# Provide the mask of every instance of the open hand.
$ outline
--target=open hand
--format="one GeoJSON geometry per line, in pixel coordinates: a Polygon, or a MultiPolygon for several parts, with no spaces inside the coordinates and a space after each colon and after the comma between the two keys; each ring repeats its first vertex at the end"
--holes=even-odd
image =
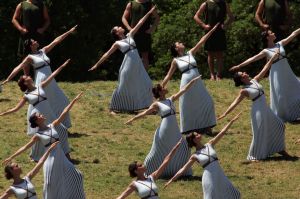
{"type": "Polygon", "coordinates": [[[76,30],[78,26],[79,25],[76,25],[69,30],[70,33],[74,33],[76,30]]]}
{"type": "Polygon", "coordinates": [[[74,99],[74,101],[76,101],[82,97],[83,93],[83,91],[79,93],[74,99]]]}
{"type": "Polygon", "coordinates": [[[238,70],[240,68],[238,64],[237,66],[234,66],[229,69],[230,73],[231,72],[238,70]]]}
{"type": "Polygon", "coordinates": [[[65,67],[66,66],[70,63],[71,59],[69,59],[65,61],[61,66],[61,67],[65,67]]]}
{"type": "Polygon", "coordinates": [[[98,66],[96,63],[93,67],[88,70],[88,71],[92,71],[95,70],[98,66]]]}
{"type": "Polygon", "coordinates": [[[220,120],[226,116],[226,114],[223,114],[216,119],[219,120],[220,120]]]}
{"type": "Polygon", "coordinates": [[[10,157],[6,159],[1,163],[4,165],[8,165],[12,160],[10,157]]]}
{"type": "Polygon", "coordinates": [[[163,189],[165,189],[169,186],[172,181],[173,180],[169,180],[164,186],[163,189]]]}
{"type": "Polygon", "coordinates": [[[53,143],[52,143],[48,150],[51,151],[61,142],[57,141],[53,143]]]}
{"type": "Polygon", "coordinates": [[[237,120],[240,116],[242,112],[242,111],[238,113],[231,121],[233,122],[237,120]]]}
{"type": "Polygon", "coordinates": [[[126,123],[125,121],[125,125],[131,125],[132,123],[132,119],[128,120],[126,123]]]}

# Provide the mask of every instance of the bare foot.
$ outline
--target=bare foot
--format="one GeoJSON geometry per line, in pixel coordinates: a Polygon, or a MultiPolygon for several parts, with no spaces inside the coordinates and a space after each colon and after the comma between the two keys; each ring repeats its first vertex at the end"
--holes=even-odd
{"type": "Polygon", "coordinates": [[[219,81],[223,78],[219,75],[217,75],[216,78],[217,81],[219,81]]]}
{"type": "Polygon", "coordinates": [[[300,144],[300,139],[299,139],[294,143],[299,144],[300,144]]]}
{"type": "Polygon", "coordinates": [[[210,79],[211,81],[215,81],[216,80],[214,75],[212,73],[210,79]]]}
{"type": "Polygon", "coordinates": [[[113,111],[110,111],[110,114],[113,115],[117,115],[117,113],[113,111]]]}

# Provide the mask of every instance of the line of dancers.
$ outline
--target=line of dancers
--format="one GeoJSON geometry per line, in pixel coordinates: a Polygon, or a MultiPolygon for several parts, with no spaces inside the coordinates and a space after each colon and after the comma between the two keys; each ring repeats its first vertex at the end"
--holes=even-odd
{"type": "MultiPolygon", "coordinates": [[[[134,162],[130,164],[128,169],[131,177],[137,177],[117,199],[124,199],[136,190],[141,199],[159,199],[157,186],[154,181],[159,178],[170,178],[165,187],[181,176],[192,176],[191,166],[197,161],[204,169],[202,181],[203,194],[205,199],[219,198],[241,198],[240,193],[225,175],[219,163],[214,147],[226,133],[232,124],[238,119],[240,114],[236,115],[219,133],[206,144],[201,143],[202,135],[211,133],[216,121],[214,103],[202,80],[194,57],[207,40],[221,24],[216,24],[208,33],[203,36],[195,46],[186,52],[184,44],[180,42],[172,43],[170,50],[174,57],[169,70],[163,81],[152,88],[152,82],[145,69],[137,50],[133,36],[155,10],[155,5],[138,23],[127,35],[122,27],[115,26],[110,32],[116,40],[112,46],[89,71],[95,70],[114,52],[118,49],[124,53],[124,59],[120,68],[117,88],[113,92],[110,107],[112,114],[119,112],[134,112],[145,109],[125,123],[129,124],[150,114],[157,113],[161,118],[161,122],[154,135],[152,146],[143,163],[134,162]],[[169,97],[166,86],[177,68],[182,72],[179,91],[169,97]],[[177,122],[174,102],[179,100],[180,118],[180,129],[177,122]],[[191,155],[193,146],[197,150],[191,155]]],[[[23,68],[33,67],[35,72],[34,79],[27,75],[20,76],[18,84],[24,95],[15,107],[1,113],[2,116],[16,112],[24,106],[27,101],[29,104],[27,117],[28,125],[28,133],[31,137],[30,141],[5,160],[5,175],[7,179],[13,179],[13,183],[1,197],[1,199],[14,195],[18,198],[36,198],[36,193],[31,180],[43,165],[44,177],[43,197],[47,199],[78,199],[85,198],[82,175],[71,162],[70,151],[68,141],[68,129],[71,125],[69,111],[82,95],[81,93],[69,103],[67,98],[54,79],[61,70],[69,64],[69,59],[52,73],[47,53],[76,30],[75,26],[48,45],[39,50],[39,43],[32,39],[25,40],[25,50],[30,54],[12,72],[9,76],[1,85],[5,84],[18,74],[23,68]],[[25,177],[21,178],[21,168],[15,163],[11,163],[13,159],[31,147],[31,159],[38,163],[25,177]]],[[[267,47],[257,55],[230,69],[235,71],[257,60],[267,57],[268,61],[261,71],[252,80],[246,72],[239,71],[234,74],[234,81],[236,86],[243,86],[239,94],[227,110],[218,119],[226,117],[245,98],[252,99],[251,120],[253,137],[247,158],[251,161],[263,160],[276,153],[280,154],[286,158],[291,159],[296,158],[288,154],[285,144],[285,122],[298,123],[300,116],[300,96],[299,92],[300,83],[290,67],[283,47],[300,34],[299,28],[286,38],[275,44],[276,36],[269,30],[263,34],[267,47]],[[259,82],[265,75],[270,71],[271,109],[267,104],[263,89],[259,82]]]]}

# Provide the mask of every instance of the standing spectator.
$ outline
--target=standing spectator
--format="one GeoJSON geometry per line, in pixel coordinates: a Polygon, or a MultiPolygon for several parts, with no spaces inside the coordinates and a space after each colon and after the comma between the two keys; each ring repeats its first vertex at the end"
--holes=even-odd
{"type": "Polygon", "coordinates": [[[255,18],[256,20],[264,31],[270,29],[275,33],[276,37],[276,38],[275,42],[279,41],[285,38],[287,35],[288,30],[290,26],[289,26],[291,22],[291,13],[288,5],[288,1],[286,0],[260,0],[258,7],[256,11],[255,18]]]}
{"type": "MultiPolygon", "coordinates": [[[[146,69],[148,68],[149,64],[149,52],[151,52],[151,35],[154,31],[159,23],[160,18],[157,12],[157,10],[155,10],[152,14],[152,18],[149,18],[139,30],[135,36],[134,39],[136,43],[139,53],[142,58],[143,63],[146,69]]],[[[127,5],[122,17],[122,21],[124,25],[128,30],[129,31],[136,26],[136,25],[139,21],[154,5],[151,0],[134,0],[130,2],[127,5]]]]}
{"type": "Polygon", "coordinates": [[[47,9],[42,0],[26,0],[18,4],[14,13],[12,20],[12,22],[16,29],[21,33],[19,41],[18,51],[18,55],[22,60],[26,55],[24,49],[24,41],[27,39],[33,39],[37,41],[43,47],[45,43],[44,38],[44,33],[47,29],[50,24],[50,20],[47,9]]]}
{"type": "Polygon", "coordinates": [[[222,76],[221,75],[223,67],[224,57],[224,52],[226,49],[226,40],[225,31],[228,26],[233,22],[234,18],[229,6],[224,0],[208,0],[201,4],[199,9],[194,16],[194,20],[207,32],[214,27],[217,23],[221,24],[219,28],[212,34],[205,44],[204,49],[208,51],[208,63],[210,71],[210,80],[220,80],[222,76]],[[218,68],[217,75],[215,76],[214,70],[215,60],[218,68]],[[200,18],[203,14],[205,18],[205,23],[200,18]],[[225,23],[226,15],[228,16],[228,19],[225,23]]]}

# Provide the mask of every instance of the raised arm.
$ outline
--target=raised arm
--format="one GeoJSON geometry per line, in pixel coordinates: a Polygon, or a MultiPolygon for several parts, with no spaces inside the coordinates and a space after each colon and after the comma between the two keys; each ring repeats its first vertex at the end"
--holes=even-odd
{"type": "MultiPolygon", "coordinates": [[[[154,20],[149,29],[145,31],[147,32],[145,33],[152,34],[154,32],[158,25],[160,21],[160,17],[156,8],[152,13],[152,18],[154,18],[154,20]]],[[[152,5],[153,8],[155,5],[152,5]]]]}
{"type": "Polygon", "coordinates": [[[111,54],[115,52],[118,48],[119,47],[117,43],[114,43],[110,49],[105,53],[93,67],[88,70],[88,71],[92,71],[94,70],[99,66],[107,59],[109,58],[111,54]]]}
{"type": "Polygon", "coordinates": [[[194,16],[194,19],[198,25],[200,25],[203,29],[208,31],[211,28],[209,24],[205,24],[201,19],[200,17],[202,16],[206,8],[206,2],[205,2],[203,3],[202,3],[200,7],[194,16]]]}
{"type": "Polygon", "coordinates": [[[177,150],[182,142],[183,138],[181,138],[178,143],[174,146],[168,155],[167,155],[159,168],[150,175],[152,176],[154,180],[158,179],[165,169],[171,160],[172,158],[175,154],[177,150]]]}
{"type": "Polygon", "coordinates": [[[190,51],[191,54],[194,55],[196,54],[201,46],[204,45],[204,44],[211,35],[217,28],[220,24],[218,22],[210,31],[203,36],[200,40],[190,51]]]}
{"type": "Polygon", "coordinates": [[[133,182],[127,187],[127,189],[116,199],[125,199],[127,197],[136,190],[136,188],[133,182]]]}
{"type": "Polygon", "coordinates": [[[172,101],[176,101],[181,96],[190,88],[191,88],[191,87],[197,80],[201,78],[201,75],[197,76],[197,77],[193,79],[187,84],[177,93],[171,96],[170,98],[172,101]]]}
{"type": "Polygon", "coordinates": [[[60,72],[65,66],[67,66],[70,61],[70,59],[69,59],[66,61],[58,68],[45,80],[42,82],[41,81],[41,85],[43,88],[47,86],[60,72]]]}
{"type": "Polygon", "coordinates": [[[156,6],[153,6],[149,12],[148,10],[148,12],[145,16],[141,18],[134,28],[131,29],[129,33],[131,36],[134,36],[135,34],[144,23],[156,8],[156,6]]]}
{"type": "Polygon", "coordinates": [[[298,29],[292,32],[291,35],[290,35],[286,38],[282,40],[281,39],[281,44],[284,46],[291,42],[292,40],[300,34],[300,28],[298,28],[298,29]]]}
{"type": "Polygon", "coordinates": [[[131,31],[132,28],[129,24],[128,20],[130,19],[131,11],[131,4],[133,3],[129,2],[126,7],[122,16],[122,22],[124,26],[125,26],[128,31],[131,31]]]}
{"type": "Polygon", "coordinates": [[[225,134],[230,127],[234,122],[235,121],[237,120],[242,112],[241,112],[235,116],[220,132],[221,133],[219,133],[212,139],[207,143],[211,143],[209,144],[213,145],[217,144],[220,140],[225,134]]]}
{"type": "Polygon", "coordinates": [[[265,30],[267,30],[269,27],[269,25],[264,23],[262,17],[264,10],[264,0],[260,0],[260,1],[257,8],[255,15],[255,18],[259,25],[259,26],[265,30]]]}
{"type": "Polygon", "coordinates": [[[254,56],[248,59],[242,63],[236,66],[230,68],[229,71],[233,71],[238,70],[245,66],[249,65],[251,63],[259,60],[264,58],[265,56],[266,58],[266,52],[267,51],[263,50],[261,52],[254,56]]]}
{"type": "Polygon", "coordinates": [[[171,183],[177,179],[182,175],[190,168],[191,168],[195,161],[196,163],[197,159],[195,155],[192,155],[188,162],[170,179],[164,186],[165,189],[170,183],[171,183]]]}
{"type": "Polygon", "coordinates": [[[19,110],[25,105],[26,101],[27,101],[25,97],[23,97],[15,107],[4,112],[0,113],[0,116],[4,116],[18,111],[19,110]]]}
{"type": "Polygon", "coordinates": [[[11,163],[11,160],[19,155],[28,149],[32,146],[33,146],[34,143],[38,141],[39,138],[37,136],[33,136],[29,142],[25,145],[19,149],[18,149],[16,153],[15,153],[11,156],[5,160],[3,162],[4,165],[7,165],[10,161],[11,163]]]}
{"type": "Polygon", "coordinates": [[[127,124],[127,125],[132,123],[134,121],[141,118],[145,117],[145,116],[150,114],[156,111],[157,111],[158,107],[157,103],[156,102],[154,103],[146,110],[135,116],[126,122],[125,124],[127,124]]]}
{"type": "Polygon", "coordinates": [[[264,78],[266,74],[269,70],[272,65],[273,61],[277,59],[279,55],[279,50],[278,48],[270,60],[268,60],[268,61],[259,74],[254,77],[255,80],[259,82],[260,80],[264,78]]]}
{"type": "Polygon", "coordinates": [[[19,3],[17,6],[12,19],[12,23],[18,31],[22,34],[25,34],[29,31],[19,23],[19,21],[21,17],[22,7],[22,3],[19,3]]]}
{"type": "Polygon", "coordinates": [[[47,53],[51,51],[54,47],[60,43],[68,36],[74,32],[75,32],[75,31],[77,27],[77,25],[75,26],[63,34],[54,39],[51,43],[43,48],[44,52],[47,53]]]}
{"type": "Polygon", "coordinates": [[[28,66],[30,66],[31,62],[32,64],[32,60],[28,55],[18,66],[14,68],[14,69],[11,73],[7,78],[6,80],[1,83],[1,85],[3,85],[10,81],[23,69],[28,66]]]}
{"type": "Polygon", "coordinates": [[[10,188],[6,190],[4,194],[0,196],[0,199],[7,199],[11,196],[15,194],[14,193],[10,188]]]}
{"type": "Polygon", "coordinates": [[[221,116],[217,118],[219,120],[223,118],[233,110],[234,110],[234,109],[244,98],[249,96],[248,92],[244,89],[241,89],[238,96],[237,97],[232,103],[226,111],[221,116]]]}
{"type": "Polygon", "coordinates": [[[41,35],[42,34],[46,31],[50,24],[50,18],[49,16],[47,7],[44,5],[43,6],[43,13],[44,23],[42,27],[37,30],[37,33],[38,31],[41,35]]]}
{"type": "Polygon", "coordinates": [[[57,142],[53,143],[44,154],[33,169],[28,173],[27,174],[26,176],[31,180],[33,178],[34,178],[41,168],[48,157],[51,151],[56,147],[59,142],[58,140],[57,142]]]}
{"type": "Polygon", "coordinates": [[[57,119],[52,122],[52,125],[55,126],[59,125],[65,118],[67,114],[73,106],[83,94],[83,92],[82,92],[78,94],[70,103],[63,111],[59,117],[58,119],[57,119]]]}
{"type": "Polygon", "coordinates": [[[171,66],[161,85],[163,86],[161,87],[165,87],[170,80],[174,73],[177,67],[177,64],[174,58],[172,62],[171,61],[171,66]]]}

